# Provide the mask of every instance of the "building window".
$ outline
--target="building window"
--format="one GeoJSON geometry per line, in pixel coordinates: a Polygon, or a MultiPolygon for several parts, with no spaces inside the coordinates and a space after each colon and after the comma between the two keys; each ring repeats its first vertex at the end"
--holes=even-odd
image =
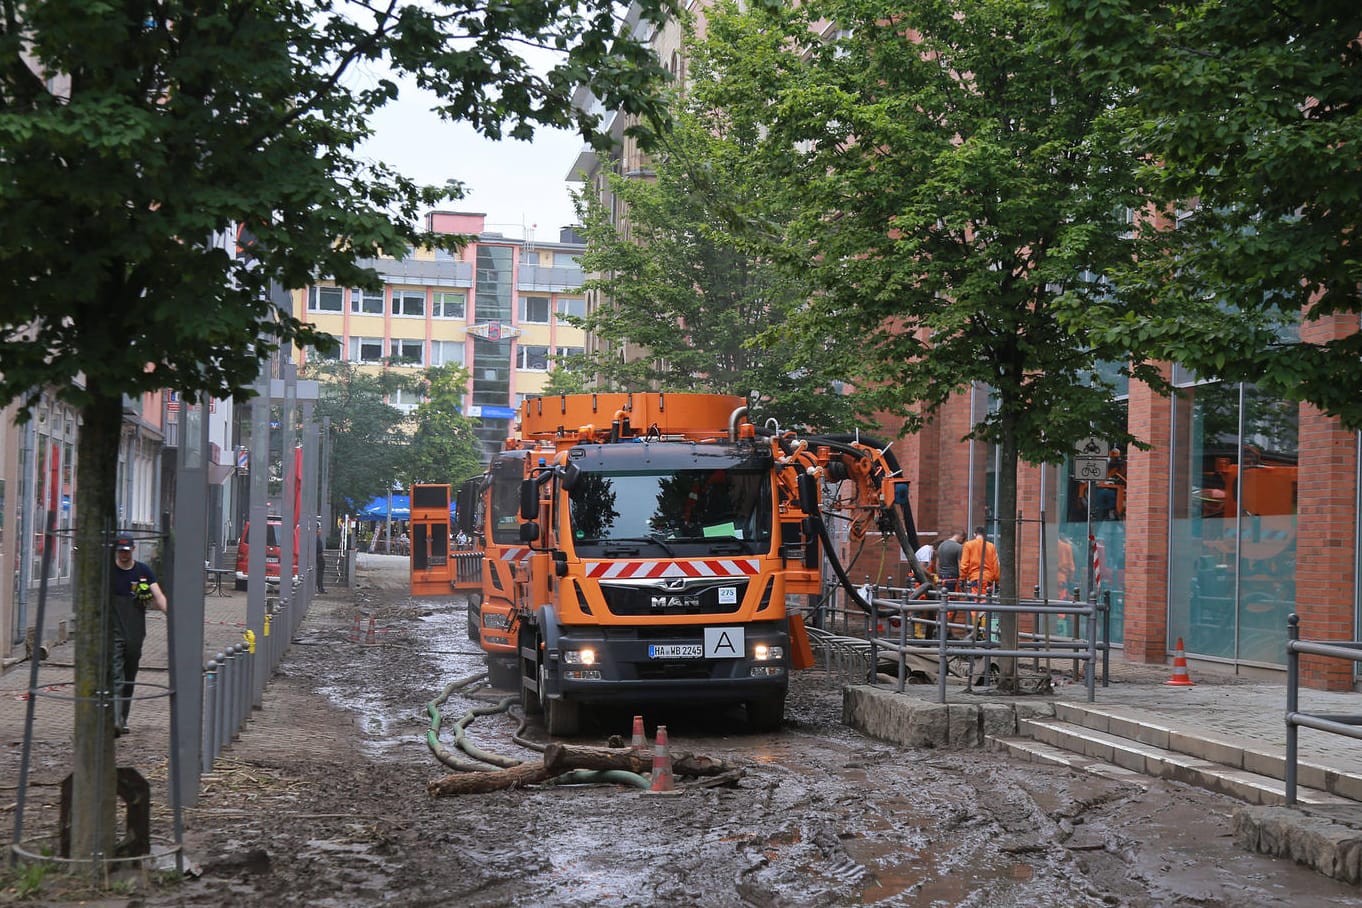
{"type": "Polygon", "coordinates": [[[432,314],[435,318],[464,319],[466,315],[466,294],[454,292],[436,292],[433,296],[432,314]]]}
{"type": "Polygon", "coordinates": [[[561,297],[557,300],[556,309],[556,313],[561,318],[565,316],[585,317],[586,313],[586,308],[585,299],[574,297],[561,297]]]}
{"type": "Polygon", "coordinates": [[[465,364],[465,343],[461,341],[449,341],[433,340],[431,344],[431,366],[460,365],[465,364]]]}
{"type": "Polygon", "coordinates": [[[554,353],[555,364],[561,364],[562,360],[569,356],[580,355],[584,354],[584,347],[556,347],[554,353]]]}
{"type": "Polygon", "coordinates": [[[550,301],[548,297],[532,296],[523,296],[520,300],[520,322],[525,323],[549,323],[550,301]]]}
{"type": "Polygon", "coordinates": [[[308,311],[327,312],[334,312],[338,313],[343,311],[343,289],[336,287],[309,287],[308,311]]]}
{"type": "Polygon", "coordinates": [[[520,345],[518,349],[519,353],[517,365],[518,369],[527,370],[546,371],[548,367],[548,356],[549,348],[545,346],[520,345]]]}
{"type": "Polygon", "coordinates": [[[391,357],[394,362],[404,365],[422,365],[424,361],[424,351],[425,341],[417,339],[393,339],[391,343],[391,357]]]}
{"type": "Polygon", "coordinates": [[[357,289],[351,289],[351,312],[355,314],[361,314],[382,315],[384,311],[384,294],[382,290],[372,291],[357,289]]]}
{"type": "Polygon", "coordinates": [[[412,411],[423,402],[423,396],[419,390],[400,388],[393,391],[389,396],[389,404],[406,412],[412,411]]]}
{"type": "Polygon", "coordinates": [[[394,290],[392,296],[392,315],[399,316],[424,317],[425,312],[425,302],[426,296],[424,291],[414,290],[394,290]]]}
{"type": "Polygon", "coordinates": [[[360,363],[381,363],[383,359],[383,353],[384,347],[382,338],[358,337],[350,337],[348,361],[360,363]]]}

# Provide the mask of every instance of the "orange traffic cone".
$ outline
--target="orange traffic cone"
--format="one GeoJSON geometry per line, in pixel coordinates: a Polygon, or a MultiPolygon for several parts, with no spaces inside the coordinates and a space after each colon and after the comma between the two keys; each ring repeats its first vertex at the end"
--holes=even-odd
{"type": "Polygon", "coordinates": [[[666,729],[666,725],[658,725],[653,762],[651,792],[669,792],[674,791],[674,777],[666,729]]]}
{"type": "Polygon", "coordinates": [[[375,643],[376,628],[375,627],[376,619],[374,615],[370,615],[366,638],[366,643],[371,644],[375,643]]]}
{"type": "Polygon", "coordinates": [[[1173,675],[1169,680],[1165,681],[1165,685],[1189,687],[1195,685],[1188,673],[1187,664],[1184,651],[1183,641],[1180,636],[1177,641],[1173,666],[1173,675]]]}
{"type": "Polygon", "coordinates": [[[359,611],[356,611],[352,628],[350,635],[350,642],[357,643],[360,641],[361,629],[361,615],[359,611]]]}
{"type": "Polygon", "coordinates": [[[635,715],[633,719],[631,750],[636,752],[640,752],[646,749],[647,743],[644,728],[643,719],[641,715],[635,715]]]}

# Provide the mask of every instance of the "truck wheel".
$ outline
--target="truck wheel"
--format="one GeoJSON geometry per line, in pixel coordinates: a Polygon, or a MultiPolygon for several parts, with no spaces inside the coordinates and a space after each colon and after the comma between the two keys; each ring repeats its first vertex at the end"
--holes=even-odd
{"type": "Polygon", "coordinates": [[[544,714],[544,722],[547,733],[554,736],[573,736],[578,734],[580,726],[580,710],[577,702],[560,699],[551,699],[545,696],[544,670],[542,663],[539,670],[540,692],[540,701],[544,714]]]}
{"type": "Polygon", "coordinates": [[[778,731],[782,725],[785,703],[785,695],[778,695],[755,700],[747,701],[746,707],[750,728],[755,732],[767,732],[778,731]]]}
{"type": "Polygon", "coordinates": [[[546,731],[551,735],[557,737],[569,737],[577,735],[580,729],[580,707],[576,702],[560,699],[550,699],[544,702],[544,720],[546,731]]]}

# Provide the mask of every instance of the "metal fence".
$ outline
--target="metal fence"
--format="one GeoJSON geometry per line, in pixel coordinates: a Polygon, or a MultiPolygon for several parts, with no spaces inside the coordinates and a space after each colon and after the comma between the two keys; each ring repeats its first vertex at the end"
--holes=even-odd
{"type": "Polygon", "coordinates": [[[976,675],[985,679],[994,658],[1028,659],[1036,670],[1057,660],[1072,663],[1074,678],[1082,677],[1089,703],[1094,700],[1099,655],[1102,686],[1109,684],[1110,636],[1110,593],[1091,603],[1027,598],[1011,605],[970,594],[948,593],[922,586],[913,588],[868,584],[861,588],[862,597],[872,605],[874,614],[838,606],[838,596],[830,594],[809,618],[830,669],[853,675],[864,666],[863,677],[872,684],[877,680],[882,653],[894,664],[899,692],[927,665],[933,665],[938,702],[945,702],[948,678],[955,677],[971,688],[976,675]],[[1009,613],[1017,615],[1019,626],[1030,615],[1029,630],[1019,630],[1017,649],[1004,649],[998,636],[998,617],[1009,613]]]}
{"type": "Polygon", "coordinates": [[[1299,661],[1301,653],[1347,660],[1355,664],[1362,661],[1362,642],[1350,641],[1338,642],[1305,641],[1300,639],[1299,616],[1294,612],[1288,617],[1287,666],[1286,751],[1285,760],[1285,803],[1293,806],[1297,801],[1298,729],[1304,727],[1362,740],[1362,715],[1302,713],[1299,709],[1299,694],[1300,682],[1299,661]]]}

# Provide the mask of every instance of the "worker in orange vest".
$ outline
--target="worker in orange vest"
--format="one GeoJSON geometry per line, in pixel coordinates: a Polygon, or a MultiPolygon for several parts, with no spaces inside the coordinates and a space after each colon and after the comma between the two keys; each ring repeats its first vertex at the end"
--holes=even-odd
{"type": "Polygon", "coordinates": [[[960,558],[960,576],[962,589],[978,592],[986,592],[1000,580],[1000,569],[996,546],[992,543],[986,542],[984,526],[977,526],[974,531],[974,537],[964,543],[960,558]]]}

